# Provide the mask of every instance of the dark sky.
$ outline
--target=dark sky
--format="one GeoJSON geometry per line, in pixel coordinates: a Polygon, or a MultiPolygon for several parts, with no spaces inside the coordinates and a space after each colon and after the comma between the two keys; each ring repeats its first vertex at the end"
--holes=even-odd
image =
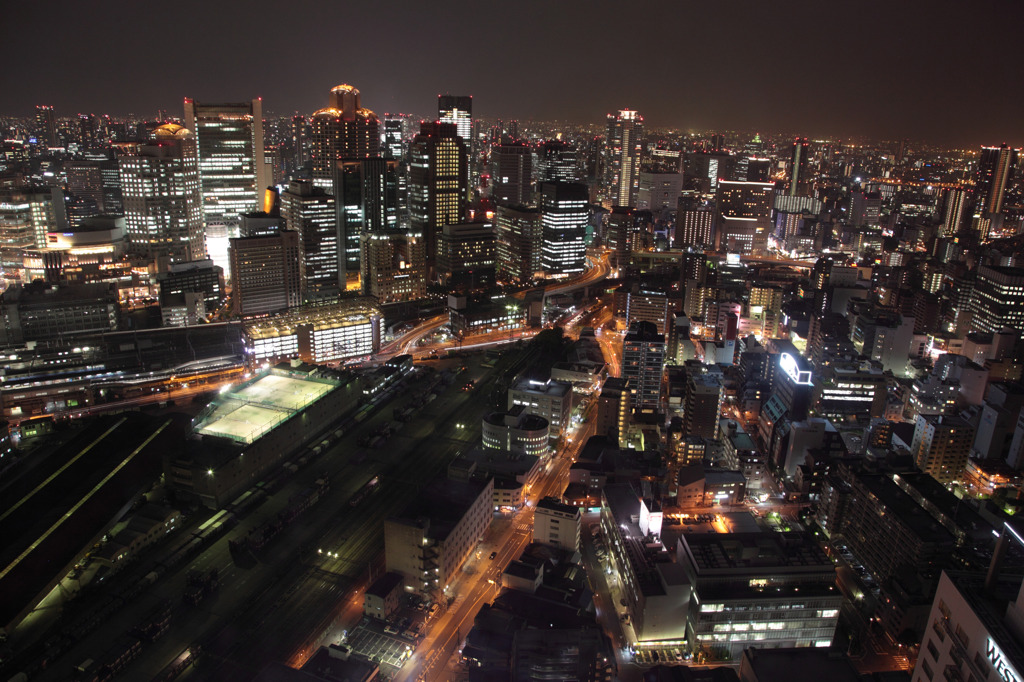
{"type": "Polygon", "coordinates": [[[263,96],[265,111],[309,113],[326,104],[327,91],[340,82],[353,84],[363,92],[363,105],[374,110],[431,114],[437,92],[474,95],[475,113],[482,116],[600,121],[607,112],[626,107],[638,109],[650,125],[702,129],[737,129],[794,132],[809,135],[907,137],[943,143],[1024,143],[1024,52],[1015,39],[1024,19],[1021,0],[890,0],[886,2],[695,0],[661,1],[477,0],[473,2],[349,0],[214,0],[155,3],[117,0],[35,2],[11,0],[0,4],[0,114],[27,114],[39,103],[55,104],[59,115],[80,112],[151,115],[160,107],[179,115],[183,96],[222,102],[263,96]]]}

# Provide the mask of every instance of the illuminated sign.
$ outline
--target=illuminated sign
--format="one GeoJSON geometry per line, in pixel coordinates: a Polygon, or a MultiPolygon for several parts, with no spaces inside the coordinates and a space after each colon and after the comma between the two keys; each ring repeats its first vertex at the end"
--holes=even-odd
{"type": "Polygon", "coordinates": [[[809,371],[801,371],[794,357],[787,353],[781,353],[779,363],[780,366],[792,380],[795,383],[799,385],[812,385],[811,377],[812,373],[809,371]]]}
{"type": "Polygon", "coordinates": [[[987,658],[995,670],[999,678],[1007,682],[1020,682],[1021,678],[1016,671],[1008,662],[1005,656],[999,647],[990,636],[987,640],[986,649],[987,658]]]}

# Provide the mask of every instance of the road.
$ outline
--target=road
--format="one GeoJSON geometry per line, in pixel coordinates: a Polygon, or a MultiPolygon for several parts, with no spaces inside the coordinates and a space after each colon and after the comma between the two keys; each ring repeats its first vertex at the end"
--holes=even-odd
{"type": "Polygon", "coordinates": [[[481,607],[499,593],[502,570],[512,561],[519,557],[523,550],[532,540],[533,519],[537,502],[547,496],[560,497],[568,483],[569,469],[594,426],[590,423],[583,425],[549,462],[523,509],[513,516],[510,523],[503,524],[497,533],[489,534],[465,568],[452,587],[455,600],[451,608],[435,621],[413,656],[394,679],[398,682],[421,679],[435,681],[447,679],[447,662],[453,648],[457,649],[472,627],[475,618],[481,607]],[[491,551],[498,552],[494,560],[488,558],[491,551]]]}

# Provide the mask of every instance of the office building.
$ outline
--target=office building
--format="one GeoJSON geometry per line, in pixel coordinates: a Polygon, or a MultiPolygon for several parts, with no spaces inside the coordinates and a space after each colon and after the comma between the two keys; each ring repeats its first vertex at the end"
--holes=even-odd
{"type": "Polygon", "coordinates": [[[488,221],[453,225],[445,225],[442,229],[438,248],[437,273],[440,280],[451,289],[467,290],[482,289],[494,282],[496,263],[496,247],[494,225],[488,221]]]}
{"type": "Polygon", "coordinates": [[[941,483],[945,484],[962,479],[976,434],[975,427],[958,415],[917,415],[911,450],[917,467],[941,483]]]}
{"type": "MultiPolygon", "coordinates": [[[[192,131],[197,149],[203,218],[207,226],[214,225],[228,226],[230,236],[232,227],[237,226],[243,213],[259,210],[263,190],[271,184],[272,179],[268,176],[264,156],[262,101],[256,98],[250,102],[215,104],[203,103],[187,98],[184,105],[184,127],[192,131]]],[[[196,254],[191,260],[201,258],[196,254]]]]}
{"type": "Polygon", "coordinates": [[[612,205],[631,207],[636,207],[639,190],[639,179],[644,141],[644,131],[643,118],[638,112],[626,109],[607,116],[607,134],[605,142],[605,154],[607,195],[612,205]]]}
{"type": "Polygon", "coordinates": [[[704,249],[714,249],[716,244],[715,231],[715,223],[716,211],[710,207],[697,207],[695,208],[680,208],[677,213],[673,247],[683,249],[691,248],[704,249]]]}
{"type": "Polygon", "coordinates": [[[225,304],[226,294],[223,270],[210,259],[206,260],[171,263],[167,272],[158,275],[161,295],[176,295],[199,294],[204,302],[205,311],[210,314],[219,310],[225,304]]]}
{"type": "Polygon", "coordinates": [[[880,363],[835,361],[821,367],[818,372],[818,384],[815,394],[815,404],[818,415],[825,418],[843,422],[854,420],[863,425],[884,415],[888,396],[887,381],[880,363]]]}
{"type": "Polygon", "coordinates": [[[376,156],[367,158],[342,160],[336,163],[334,187],[336,217],[339,249],[339,285],[342,289],[355,286],[359,279],[361,264],[361,236],[366,233],[377,234],[396,231],[398,227],[399,162],[376,156]]]}
{"type": "Polygon", "coordinates": [[[435,479],[420,490],[418,499],[407,506],[399,515],[385,520],[384,525],[386,570],[403,575],[406,590],[436,600],[445,598],[462,565],[484,535],[492,520],[493,479],[460,481],[449,479],[435,479]]]}
{"type": "Polygon", "coordinates": [[[165,255],[173,262],[203,260],[206,256],[200,176],[195,141],[190,131],[174,124],[165,124],[154,131],[152,140],[148,142],[119,145],[118,160],[123,203],[129,246],[137,253],[151,257],[165,255]]]}
{"type": "Polygon", "coordinates": [[[530,455],[542,458],[548,453],[549,429],[549,422],[543,417],[527,413],[524,405],[517,405],[504,413],[496,412],[485,415],[482,425],[482,443],[484,448],[497,449],[516,454],[530,455]]]}
{"type": "Polygon", "coordinates": [[[720,380],[716,375],[705,373],[690,373],[687,379],[683,416],[684,423],[683,432],[684,436],[696,436],[708,439],[713,439],[717,436],[717,432],[722,405],[724,398],[724,390],[720,380]]]}
{"type": "Polygon", "coordinates": [[[669,328],[674,316],[667,293],[644,289],[637,286],[634,291],[627,292],[626,303],[626,315],[627,327],[631,328],[636,322],[649,322],[654,324],[658,333],[667,337],[669,332],[669,328]]]}
{"type": "Polygon", "coordinates": [[[467,150],[472,148],[472,133],[473,123],[472,112],[473,96],[461,96],[446,94],[438,96],[438,111],[437,120],[442,123],[451,124],[455,126],[456,133],[466,146],[467,150]]]}
{"type": "Polygon", "coordinates": [[[503,281],[522,282],[531,282],[542,269],[542,224],[539,209],[498,205],[495,212],[496,267],[498,278],[503,281]]]}
{"type": "Polygon", "coordinates": [[[581,180],[577,151],[575,147],[559,140],[548,140],[541,145],[538,151],[536,179],[538,183],[551,181],[566,182],[577,182],[581,180]]]}
{"type": "Polygon", "coordinates": [[[607,217],[607,222],[605,230],[605,242],[611,250],[610,261],[613,267],[621,269],[629,265],[632,252],[643,250],[643,238],[646,232],[646,218],[651,214],[640,214],[637,209],[621,206],[615,206],[607,217]]]}
{"type": "Polygon", "coordinates": [[[970,309],[972,314],[971,331],[990,333],[995,333],[1007,328],[1020,330],[1024,328],[1024,268],[980,265],[977,270],[977,274],[970,302],[970,309]]]}
{"type": "Polygon", "coordinates": [[[517,406],[523,406],[524,413],[545,418],[549,424],[549,435],[551,440],[557,440],[569,426],[569,418],[572,407],[573,396],[572,385],[567,382],[551,380],[543,381],[532,379],[522,379],[508,389],[507,400],[507,410],[511,411],[517,406]]]}
{"type": "Polygon", "coordinates": [[[361,96],[359,90],[350,85],[343,84],[331,89],[328,106],[315,112],[310,118],[310,157],[312,165],[312,178],[315,185],[335,194],[336,167],[339,161],[363,159],[380,155],[380,141],[379,120],[374,112],[361,106],[361,96]]]}
{"type": "Polygon", "coordinates": [[[427,250],[425,237],[412,231],[391,233],[366,233],[361,236],[361,288],[363,295],[371,296],[384,303],[422,299],[426,296],[427,274],[427,250]]]}
{"type": "Polygon", "coordinates": [[[535,509],[533,529],[533,541],[539,543],[551,546],[573,553],[577,552],[581,549],[580,538],[582,514],[579,507],[565,504],[552,497],[546,497],[538,502],[535,509]]]}
{"type": "Polygon", "coordinates": [[[604,383],[597,401],[597,414],[595,424],[595,435],[605,437],[611,442],[623,448],[627,435],[633,400],[629,386],[628,379],[616,377],[609,377],[604,383]]]}
{"type": "Polygon", "coordinates": [[[230,239],[229,256],[233,275],[232,308],[234,314],[245,317],[279,312],[299,305],[304,301],[300,234],[294,231],[280,228],[281,217],[269,217],[265,214],[246,214],[243,218],[239,237],[230,239]]]}
{"type": "Polygon", "coordinates": [[[331,362],[378,353],[383,333],[383,317],[376,301],[365,298],[354,298],[335,303],[308,305],[254,320],[245,322],[245,342],[247,355],[256,363],[297,359],[313,364],[331,362]]]}
{"type": "Polygon", "coordinates": [[[548,277],[569,276],[583,272],[584,268],[588,219],[588,194],[586,186],[578,183],[547,182],[540,185],[540,213],[542,230],[541,265],[548,277]]]}
{"type": "Polygon", "coordinates": [[[31,341],[42,345],[71,343],[76,335],[114,331],[118,328],[120,313],[116,286],[109,284],[48,285],[40,281],[25,285],[17,284],[8,287],[0,296],[0,346],[19,346],[31,341]]]}
{"type": "Polygon", "coordinates": [[[716,240],[716,250],[756,255],[763,254],[767,247],[767,239],[771,226],[774,192],[774,184],[751,182],[738,182],[723,180],[719,182],[717,196],[718,221],[716,240]]]}
{"type": "Polygon", "coordinates": [[[695,653],[702,647],[725,648],[733,661],[750,647],[823,647],[831,645],[843,599],[836,582],[836,568],[810,532],[775,533],[771,532],[741,533],[684,533],[679,538],[676,550],[677,561],[684,569],[692,590],[692,597],[687,614],[687,641],[695,653]]]}
{"type": "Polygon", "coordinates": [[[661,411],[661,393],[664,371],[665,345],[665,335],[658,332],[657,326],[650,322],[640,321],[631,325],[623,341],[622,377],[628,380],[632,390],[633,406],[640,411],[661,411]]]}
{"type": "Polygon", "coordinates": [[[813,179],[810,173],[810,146],[807,138],[796,138],[792,146],[792,152],[790,164],[790,176],[787,194],[791,196],[810,196],[813,185],[813,179]]]}
{"type": "Polygon", "coordinates": [[[281,195],[281,213],[285,228],[298,234],[301,240],[306,296],[311,300],[333,297],[341,289],[337,221],[335,206],[335,197],[309,180],[293,180],[281,195]]]}
{"type": "Polygon", "coordinates": [[[639,174],[636,206],[638,210],[648,210],[658,214],[666,209],[676,210],[678,201],[682,191],[683,181],[683,174],[677,171],[664,171],[652,169],[647,171],[641,170],[639,174]]]}
{"type": "Polygon", "coordinates": [[[914,318],[885,311],[868,311],[857,314],[851,325],[851,339],[857,352],[871,360],[880,362],[885,370],[889,370],[898,375],[903,375],[906,370],[914,334],[914,318]]]}
{"type": "Polygon", "coordinates": [[[469,193],[468,158],[469,154],[467,143],[459,136],[455,123],[423,122],[419,133],[413,138],[410,151],[409,196],[410,223],[413,231],[425,238],[428,265],[436,262],[440,232],[444,225],[464,223],[469,193]]]}
{"type": "Polygon", "coordinates": [[[533,203],[532,164],[533,153],[529,145],[524,142],[516,140],[504,140],[500,143],[491,146],[490,159],[491,187],[491,197],[496,202],[517,205],[529,205],[533,203]]]}

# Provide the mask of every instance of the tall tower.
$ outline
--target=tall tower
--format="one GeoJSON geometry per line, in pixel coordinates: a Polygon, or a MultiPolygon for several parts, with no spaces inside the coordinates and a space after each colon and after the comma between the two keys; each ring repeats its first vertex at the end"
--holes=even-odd
{"type": "Polygon", "coordinates": [[[380,148],[379,119],[373,111],[361,107],[361,99],[359,90],[350,85],[343,84],[331,89],[328,107],[315,111],[310,120],[311,128],[311,153],[313,180],[316,185],[333,192],[336,166],[338,161],[358,159],[379,156],[380,148]]]}
{"type": "Polygon", "coordinates": [[[281,195],[281,212],[286,228],[297,233],[301,243],[306,296],[313,300],[335,297],[339,289],[339,272],[337,234],[337,218],[335,210],[335,197],[322,188],[316,186],[309,180],[293,180],[281,195]]]}
{"type": "Polygon", "coordinates": [[[398,214],[398,161],[375,156],[361,159],[350,159],[337,162],[334,182],[337,220],[341,252],[339,266],[344,287],[356,286],[361,266],[361,235],[368,233],[378,233],[392,231],[397,228],[398,214]]]}
{"type": "Polygon", "coordinates": [[[810,185],[809,168],[809,143],[807,138],[795,138],[793,145],[791,163],[791,173],[788,196],[809,196],[810,185]]]}
{"type": "Polygon", "coordinates": [[[585,185],[578,183],[548,182],[540,186],[540,207],[542,234],[541,265],[549,276],[564,276],[580,273],[584,270],[585,253],[586,247],[585,243],[588,220],[588,191],[585,185]]]}
{"type": "Polygon", "coordinates": [[[152,256],[167,255],[174,262],[206,259],[196,144],[190,130],[174,124],[166,124],[155,129],[151,142],[120,145],[118,158],[128,242],[134,251],[152,256]]]}
{"type": "Polygon", "coordinates": [[[47,105],[38,105],[36,108],[36,135],[47,147],[58,147],[54,110],[53,106],[47,105]]]}
{"type": "Polygon", "coordinates": [[[491,147],[491,167],[492,197],[495,201],[517,205],[527,205],[532,203],[532,153],[529,145],[519,141],[507,140],[491,147]]]}
{"type": "Polygon", "coordinates": [[[633,389],[633,405],[640,410],[656,411],[660,408],[665,346],[665,336],[659,333],[655,324],[643,321],[633,323],[625,336],[623,343],[622,375],[633,389]]]}
{"type": "Polygon", "coordinates": [[[643,148],[644,127],[643,118],[637,111],[621,109],[616,115],[608,114],[607,119],[608,130],[605,145],[606,181],[609,195],[613,205],[635,207],[639,185],[639,171],[643,148]]]}
{"type": "Polygon", "coordinates": [[[979,215],[996,214],[1001,212],[1006,190],[1013,178],[1019,159],[1020,149],[1011,148],[1004,144],[999,147],[982,147],[980,154],[976,174],[975,189],[979,204],[976,211],[979,215]]]}
{"type": "Polygon", "coordinates": [[[447,224],[460,224],[464,222],[468,197],[468,148],[458,133],[455,124],[438,122],[422,122],[420,133],[412,140],[410,158],[409,201],[411,229],[425,238],[428,263],[433,264],[436,258],[438,240],[442,227],[447,224]]]}
{"type": "Polygon", "coordinates": [[[186,98],[184,105],[185,127],[193,132],[198,153],[200,185],[203,213],[207,226],[227,226],[229,235],[236,233],[242,214],[260,209],[262,191],[270,183],[265,175],[267,170],[264,158],[264,143],[261,99],[238,103],[209,104],[186,98]]]}
{"type": "Polygon", "coordinates": [[[467,148],[471,147],[472,137],[472,96],[438,95],[438,113],[437,120],[443,123],[450,123],[455,125],[458,136],[466,143],[467,148]]]}
{"type": "Polygon", "coordinates": [[[966,212],[973,195],[972,190],[965,188],[952,188],[946,190],[943,214],[943,222],[941,236],[949,237],[957,234],[962,226],[966,212]]]}

